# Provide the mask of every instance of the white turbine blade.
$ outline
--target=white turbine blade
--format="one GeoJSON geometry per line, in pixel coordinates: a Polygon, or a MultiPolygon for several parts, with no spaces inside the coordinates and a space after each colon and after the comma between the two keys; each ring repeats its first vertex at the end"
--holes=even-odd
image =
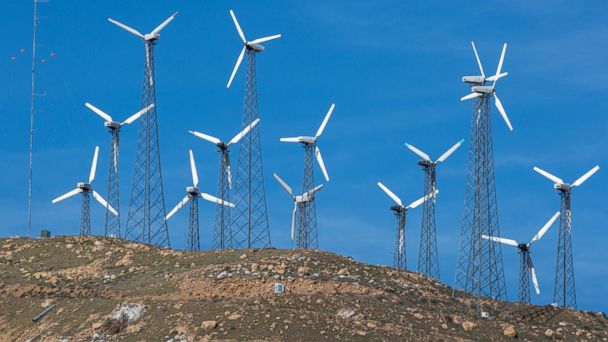
{"type": "Polygon", "coordinates": [[[504,72],[498,75],[494,75],[487,78],[486,77],[486,81],[495,81],[504,77],[508,75],[508,72],[504,72]]]}
{"type": "Polygon", "coordinates": [[[84,191],[80,188],[76,188],[72,190],[52,200],[52,204],[54,204],[76,195],[83,192],[84,191]]]}
{"type": "Polygon", "coordinates": [[[463,144],[464,140],[465,139],[462,139],[454,145],[436,160],[437,163],[445,161],[448,157],[452,154],[463,144]]]}
{"type": "Polygon", "coordinates": [[[323,174],[327,182],[329,182],[329,176],[324,163],[320,150],[318,146],[316,146],[315,149],[315,156],[323,174]]]}
{"type": "Polygon", "coordinates": [[[554,183],[559,184],[564,184],[564,181],[560,178],[555,176],[550,173],[539,168],[535,166],[534,165],[533,170],[542,175],[550,180],[554,183]]]}
{"type": "Polygon", "coordinates": [[[110,206],[104,198],[98,193],[94,190],[92,192],[93,197],[105,208],[109,211],[115,216],[118,216],[118,212],[111,206],[110,206]]]}
{"type": "Polygon", "coordinates": [[[281,179],[279,175],[275,173],[273,173],[273,176],[283,188],[289,195],[293,196],[292,188],[285,182],[281,179]]]}
{"type": "Polygon", "coordinates": [[[310,195],[315,193],[322,189],[323,188],[323,184],[321,184],[317,186],[310,190],[308,190],[308,194],[310,195]]]}
{"type": "Polygon", "coordinates": [[[237,30],[239,35],[245,45],[247,42],[245,36],[240,26],[232,9],[230,10],[230,14],[233,20],[235,26],[237,30]]]}
{"type": "Polygon", "coordinates": [[[488,240],[516,247],[518,246],[518,244],[515,240],[498,237],[483,235],[482,234],[482,238],[488,240]]]}
{"type": "Polygon", "coordinates": [[[531,258],[529,254],[528,255],[528,265],[534,287],[537,294],[538,296],[540,293],[540,289],[535,269],[531,258]]]}
{"type": "Polygon", "coordinates": [[[193,131],[189,130],[188,132],[200,138],[212,143],[216,145],[222,142],[221,141],[221,140],[215,137],[202,133],[203,132],[193,131]]]}
{"type": "Polygon", "coordinates": [[[495,105],[509,129],[511,131],[513,131],[513,128],[511,124],[504,108],[501,102],[495,92],[494,93],[495,105]]]}
{"type": "Polygon", "coordinates": [[[113,120],[111,116],[100,109],[91,104],[87,102],[85,102],[85,106],[91,110],[106,121],[110,122],[114,121],[113,120]]]}
{"type": "Polygon", "coordinates": [[[463,101],[479,97],[483,95],[482,93],[473,92],[473,93],[467,95],[462,97],[461,100],[462,101],[463,101]]]}
{"type": "Polygon", "coordinates": [[[191,199],[190,195],[186,195],[166,216],[165,221],[169,220],[169,219],[191,199]]]}
{"type": "Polygon", "coordinates": [[[326,126],[328,121],[330,118],[334,110],[336,104],[332,103],[326,115],[317,132],[315,135],[315,139],[316,138],[320,137],[324,130],[326,126]]]}
{"type": "Polygon", "coordinates": [[[435,198],[435,197],[439,192],[439,191],[437,188],[435,191],[430,193],[419,199],[413,202],[405,208],[408,209],[413,209],[417,207],[426,201],[431,198],[435,198]]]}
{"type": "Polygon", "coordinates": [[[208,201],[216,203],[221,205],[226,206],[233,208],[235,207],[235,204],[232,203],[216,197],[208,194],[206,193],[200,193],[200,196],[204,199],[208,201]]]}
{"type": "Polygon", "coordinates": [[[280,141],[283,142],[287,142],[298,143],[302,137],[287,137],[285,138],[280,138],[280,141]]]}
{"type": "Polygon", "coordinates": [[[148,112],[149,110],[155,106],[155,104],[150,104],[149,106],[143,109],[142,109],[125,120],[121,125],[130,124],[137,120],[138,119],[144,114],[148,112]]]}
{"type": "Polygon", "coordinates": [[[432,162],[432,161],[428,155],[417,148],[411,144],[405,143],[406,148],[407,148],[423,159],[427,161],[432,162]]]}
{"type": "Polygon", "coordinates": [[[403,207],[403,204],[400,198],[396,195],[382,183],[378,181],[377,185],[395,202],[401,207],[403,207]]]}
{"type": "Polygon", "coordinates": [[[297,207],[297,202],[294,202],[294,208],[292,214],[291,234],[291,240],[293,241],[295,237],[295,223],[297,207]]]}
{"type": "Polygon", "coordinates": [[[94,155],[90,171],[89,179],[89,183],[92,183],[95,178],[99,150],[99,147],[97,146],[96,145],[94,155]]]}
{"type": "Polygon", "coordinates": [[[194,187],[198,187],[199,181],[197,170],[192,150],[189,150],[189,154],[191,171],[192,176],[193,184],[194,187]]]}
{"type": "Polygon", "coordinates": [[[478,53],[476,49],[475,43],[472,40],[471,44],[473,48],[476,59],[481,73],[481,76],[485,78],[485,74],[483,69],[482,64],[478,55],[478,53]]]}
{"type": "Polygon", "coordinates": [[[178,14],[178,12],[176,12],[154,29],[151,33],[151,35],[157,35],[165,27],[172,21],[173,21],[178,14]]]}
{"type": "Polygon", "coordinates": [[[140,37],[140,38],[144,39],[144,35],[142,34],[138,31],[124,24],[120,23],[120,22],[110,18],[108,18],[108,21],[121,28],[131,33],[136,36],[140,37]]]}
{"type": "Polygon", "coordinates": [[[600,168],[599,164],[594,167],[578,179],[571,185],[574,187],[579,186],[581,185],[597,172],[600,168]]]}
{"type": "MultiPolygon", "coordinates": [[[[503,47],[499,61],[495,75],[495,77],[498,77],[497,79],[500,78],[499,76],[501,73],[502,68],[507,47],[507,43],[505,43],[504,42],[503,47]]],[[[494,83],[496,80],[495,78],[494,83]]]]}
{"type": "Polygon", "coordinates": [[[230,88],[230,86],[242,61],[246,50],[246,46],[244,46],[238,58],[231,75],[228,83],[227,84],[227,88],[230,88]]]}
{"type": "Polygon", "coordinates": [[[268,41],[276,39],[281,38],[281,34],[278,34],[274,35],[261,38],[256,39],[248,43],[249,44],[260,44],[265,42],[268,41]]]}
{"type": "Polygon", "coordinates": [[[246,135],[259,123],[260,119],[258,118],[257,118],[246,127],[239,133],[231,139],[229,143],[227,144],[229,145],[237,143],[246,135]]]}
{"type": "Polygon", "coordinates": [[[540,240],[561,214],[558,210],[551,218],[539,231],[535,236],[531,239],[530,244],[538,240],[540,240]]]}

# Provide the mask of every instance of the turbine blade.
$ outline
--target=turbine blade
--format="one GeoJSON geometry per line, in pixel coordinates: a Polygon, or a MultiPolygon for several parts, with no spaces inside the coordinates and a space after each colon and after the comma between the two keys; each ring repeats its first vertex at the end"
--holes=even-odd
{"type": "Polygon", "coordinates": [[[292,188],[284,181],[282,180],[278,174],[274,173],[273,172],[273,176],[283,188],[289,195],[293,196],[292,188]]]}
{"type": "MultiPolygon", "coordinates": [[[[498,77],[497,79],[500,78],[499,76],[501,73],[502,68],[507,47],[507,43],[504,43],[503,46],[501,54],[495,75],[495,77],[498,77]]],[[[494,82],[496,81],[495,79],[494,82]]]]}
{"type": "Polygon", "coordinates": [[[111,206],[110,206],[104,198],[98,193],[94,190],[92,192],[93,197],[105,208],[109,211],[115,216],[118,216],[118,212],[111,206]]]}
{"type": "Polygon", "coordinates": [[[401,207],[404,207],[402,202],[400,198],[396,195],[382,183],[380,182],[377,183],[377,184],[391,199],[401,207]]]}
{"type": "Polygon", "coordinates": [[[479,57],[478,53],[476,49],[475,43],[472,40],[471,44],[473,48],[476,59],[481,73],[481,76],[485,78],[485,74],[483,69],[482,64],[479,57]]]}
{"type": "Polygon", "coordinates": [[[106,121],[108,122],[112,122],[113,120],[111,116],[100,109],[91,104],[87,102],[85,102],[85,106],[91,110],[106,121]]]}
{"type": "Polygon", "coordinates": [[[109,18],[108,17],[108,21],[121,28],[131,33],[136,36],[141,38],[144,39],[144,35],[142,34],[138,31],[116,20],[109,18]]]}
{"type": "Polygon", "coordinates": [[[557,177],[550,173],[539,168],[535,166],[534,165],[533,170],[542,175],[550,180],[554,183],[559,184],[564,184],[564,182],[561,178],[557,177]]]}
{"type": "Polygon", "coordinates": [[[574,187],[582,185],[585,182],[592,176],[601,168],[599,167],[601,166],[597,165],[595,167],[590,170],[578,179],[571,185],[574,187]]]}
{"type": "Polygon", "coordinates": [[[530,244],[538,240],[540,240],[557,219],[560,216],[561,212],[557,211],[550,219],[539,231],[531,240],[529,243],[530,244]]]}
{"type": "Polygon", "coordinates": [[[316,138],[320,137],[324,130],[327,124],[327,123],[331,116],[334,110],[336,104],[332,103],[326,115],[317,132],[315,136],[315,138],[316,138]]]}
{"type": "Polygon", "coordinates": [[[260,44],[265,42],[268,41],[276,39],[281,38],[281,34],[278,34],[274,35],[261,38],[256,39],[248,43],[249,44],[260,44]]]}
{"type": "Polygon", "coordinates": [[[150,105],[134,114],[125,120],[121,125],[130,124],[137,120],[138,119],[144,114],[148,112],[149,110],[155,106],[155,104],[150,104],[150,105]]]}
{"type": "Polygon", "coordinates": [[[216,197],[208,194],[206,193],[200,193],[200,196],[204,199],[208,201],[216,203],[221,205],[226,206],[233,208],[236,206],[232,203],[216,197]]]}
{"type": "Polygon", "coordinates": [[[74,196],[83,192],[83,190],[79,188],[76,188],[72,190],[52,200],[52,204],[53,204],[57,203],[66,199],[74,196]]]}
{"type": "Polygon", "coordinates": [[[242,61],[246,50],[246,46],[244,46],[238,58],[231,75],[229,81],[227,85],[227,88],[230,88],[230,86],[242,61]]]}
{"type": "Polygon", "coordinates": [[[298,143],[302,137],[287,137],[285,138],[280,138],[280,141],[283,142],[287,142],[298,143]]]}
{"type": "Polygon", "coordinates": [[[435,198],[435,197],[439,192],[439,191],[437,188],[435,191],[430,193],[419,199],[413,202],[405,208],[408,209],[413,209],[417,207],[423,203],[431,198],[435,198]]]}
{"type": "Polygon", "coordinates": [[[156,35],[159,34],[161,30],[165,27],[172,21],[173,21],[178,14],[178,12],[176,12],[154,29],[151,33],[152,35],[156,35]]]}
{"type": "Polygon", "coordinates": [[[508,72],[504,72],[498,75],[494,75],[487,78],[486,77],[486,81],[495,81],[504,77],[508,75],[508,72]]]}
{"type": "Polygon", "coordinates": [[[417,148],[411,144],[405,143],[406,148],[407,148],[423,159],[427,161],[432,162],[432,161],[428,155],[417,148]]]}
{"type": "Polygon", "coordinates": [[[537,294],[538,296],[540,293],[540,289],[535,269],[530,255],[528,253],[528,261],[527,259],[529,269],[534,287],[537,294]]]}
{"type": "Polygon", "coordinates": [[[462,101],[463,101],[479,97],[483,95],[482,93],[473,92],[473,93],[467,95],[462,97],[461,100],[462,101]]]}
{"type": "Polygon", "coordinates": [[[232,9],[230,10],[230,14],[233,20],[235,26],[237,30],[239,35],[245,45],[247,42],[245,36],[240,26],[232,9]]]}
{"type": "Polygon", "coordinates": [[[513,131],[513,128],[511,124],[504,108],[501,102],[496,94],[496,92],[493,93],[495,101],[495,105],[509,129],[511,131],[513,131]]]}
{"type": "Polygon", "coordinates": [[[329,176],[324,163],[320,150],[318,146],[316,146],[315,149],[315,156],[323,174],[327,182],[329,182],[329,176]]]}
{"type": "Polygon", "coordinates": [[[215,137],[202,133],[203,132],[193,131],[189,130],[188,132],[202,139],[212,143],[216,145],[222,142],[221,141],[221,140],[215,137]]]}
{"type": "Polygon", "coordinates": [[[448,157],[452,154],[463,144],[464,140],[465,139],[462,139],[454,145],[436,160],[437,163],[445,161],[448,157]]]}
{"type": "Polygon", "coordinates": [[[516,247],[518,246],[518,244],[515,240],[498,237],[483,235],[482,234],[482,238],[488,240],[516,247]]]}
{"type": "Polygon", "coordinates": [[[191,199],[190,195],[186,195],[166,216],[165,221],[169,220],[169,219],[191,199]]]}
{"type": "Polygon", "coordinates": [[[92,183],[95,178],[96,171],[98,158],[99,148],[100,147],[96,146],[95,149],[94,155],[90,171],[89,179],[89,183],[92,183]]]}
{"type": "Polygon", "coordinates": [[[197,170],[192,150],[189,150],[190,165],[193,183],[194,188],[195,187],[198,187],[199,181],[197,170]]]}
{"type": "Polygon", "coordinates": [[[291,240],[294,241],[295,235],[295,223],[297,207],[297,202],[294,202],[294,208],[292,214],[291,234],[291,240]]]}
{"type": "Polygon", "coordinates": [[[237,143],[246,135],[259,123],[260,119],[258,118],[257,118],[246,127],[239,133],[237,135],[232,138],[228,144],[229,145],[237,143]]]}

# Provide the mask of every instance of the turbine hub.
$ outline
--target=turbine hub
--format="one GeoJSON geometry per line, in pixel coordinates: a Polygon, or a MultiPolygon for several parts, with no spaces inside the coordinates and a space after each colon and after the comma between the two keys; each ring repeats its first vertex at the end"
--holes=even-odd
{"type": "Polygon", "coordinates": [[[79,188],[83,190],[84,191],[90,191],[92,188],[90,183],[82,182],[78,182],[77,184],[77,188],[79,188]]]}
{"type": "Polygon", "coordinates": [[[200,194],[200,192],[198,188],[193,186],[190,186],[186,187],[186,192],[193,196],[200,194]]]}

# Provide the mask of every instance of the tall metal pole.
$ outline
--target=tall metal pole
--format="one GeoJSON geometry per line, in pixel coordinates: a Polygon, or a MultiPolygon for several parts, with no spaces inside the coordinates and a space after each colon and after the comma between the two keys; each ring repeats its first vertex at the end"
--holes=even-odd
{"type": "Polygon", "coordinates": [[[36,49],[37,25],[37,0],[33,0],[33,28],[32,51],[31,78],[31,102],[30,121],[29,144],[29,155],[28,178],[28,237],[31,237],[32,227],[32,215],[33,171],[33,154],[34,132],[35,104],[35,83],[36,49]]]}
{"type": "MultiPolygon", "coordinates": [[[[230,221],[230,209],[224,205],[218,204],[216,205],[215,214],[214,227],[212,248],[222,250],[231,248],[232,236],[230,221]]],[[[218,175],[218,197],[224,200],[230,202],[230,187],[227,172],[227,166],[229,162],[229,148],[224,149],[219,149],[220,155],[218,175]]]]}

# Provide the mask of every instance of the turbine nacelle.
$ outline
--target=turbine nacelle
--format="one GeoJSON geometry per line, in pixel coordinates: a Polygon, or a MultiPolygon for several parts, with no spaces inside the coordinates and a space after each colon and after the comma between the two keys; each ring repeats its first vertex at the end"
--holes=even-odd
{"type": "Polygon", "coordinates": [[[104,126],[110,130],[113,131],[119,130],[121,127],[122,126],[120,122],[110,121],[106,121],[105,123],[104,121],[104,126]]]}
{"type": "Polygon", "coordinates": [[[494,86],[475,86],[471,87],[472,92],[484,94],[491,94],[494,92],[495,88],[494,86]]]}
{"type": "Polygon", "coordinates": [[[257,52],[261,52],[264,51],[265,48],[262,45],[258,44],[251,43],[247,42],[246,44],[247,48],[253,50],[257,52]]]}
{"type": "Polygon", "coordinates": [[[160,38],[160,34],[149,33],[144,35],[144,40],[147,41],[154,41],[160,38]]]}
{"type": "Polygon", "coordinates": [[[464,83],[481,84],[485,83],[485,81],[486,81],[484,76],[464,76],[463,75],[462,80],[464,83]]]}
{"type": "Polygon", "coordinates": [[[406,208],[403,207],[398,205],[392,205],[390,208],[390,210],[394,211],[396,214],[401,213],[406,211],[406,208]]]}
{"type": "Polygon", "coordinates": [[[563,183],[561,184],[554,184],[554,189],[565,192],[568,192],[572,190],[572,185],[563,183]]]}
{"type": "Polygon", "coordinates": [[[519,243],[517,246],[518,249],[523,252],[528,252],[530,249],[530,244],[528,243],[519,243]]]}
{"type": "Polygon", "coordinates": [[[76,186],[78,188],[83,190],[84,191],[90,191],[92,189],[92,185],[90,183],[84,182],[78,182],[76,186]]]}
{"type": "Polygon", "coordinates": [[[187,186],[186,188],[186,192],[191,195],[194,196],[196,196],[201,193],[200,192],[199,188],[194,186],[187,186]]]}

